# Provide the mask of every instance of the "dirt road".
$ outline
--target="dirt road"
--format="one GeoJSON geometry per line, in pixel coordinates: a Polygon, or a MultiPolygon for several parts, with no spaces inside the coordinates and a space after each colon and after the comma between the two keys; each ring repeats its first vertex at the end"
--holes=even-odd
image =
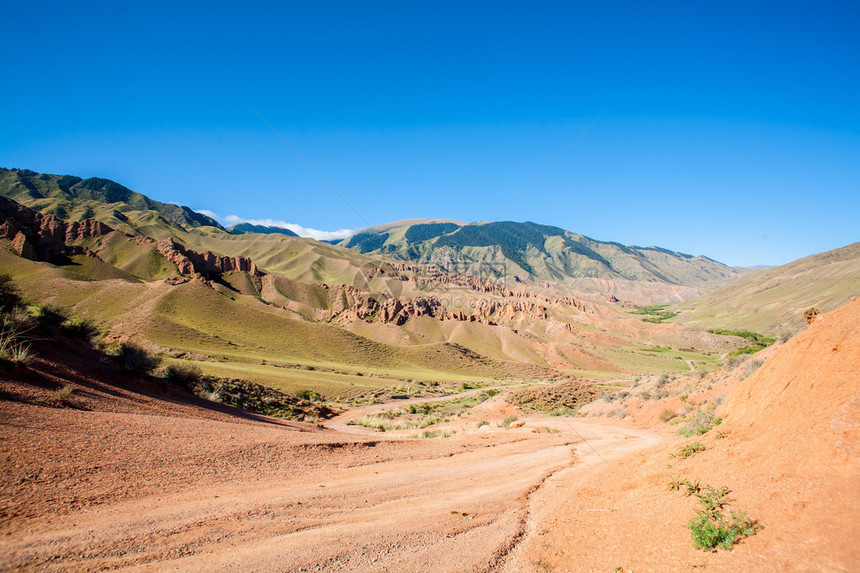
{"type": "MultiPolygon", "coordinates": [[[[67,485],[74,499],[90,499],[88,503],[63,502],[63,494],[36,479],[28,486],[35,489],[33,500],[0,522],[0,550],[3,568],[75,569],[128,568],[144,570],[427,571],[482,571],[499,569],[529,529],[530,499],[548,478],[560,472],[587,472],[603,460],[649,446],[657,439],[649,433],[608,424],[558,418],[530,419],[519,429],[465,430],[447,439],[379,440],[324,430],[306,432],[257,424],[229,424],[219,421],[75,412],[75,422],[93,436],[92,449],[79,447],[69,459],[88,468],[85,479],[67,485]],[[114,463],[98,463],[98,456],[123,457],[114,463]],[[190,458],[186,452],[197,449],[206,454],[190,458]],[[120,488],[121,479],[138,487],[120,488]],[[537,430],[552,425],[558,433],[537,430]],[[108,441],[119,442],[122,447],[104,446],[108,441]]],[[[76,448],[55,430],[64,422],[50,421],[42,426],[55,447],[76,448]]],[[[17,465],[44,462],[45,450],[34,446],[31,460],[25,452],[10,460],[17,465]]],[[[348,419],[365,413],[366,406],[343,415],[335,428],[348,419]]],[[[31,425],[32,440],[39,443],[40,428],[31,425]]],[[[10,448],[3,452],[8,460],[16,455],[10,448]]]]}

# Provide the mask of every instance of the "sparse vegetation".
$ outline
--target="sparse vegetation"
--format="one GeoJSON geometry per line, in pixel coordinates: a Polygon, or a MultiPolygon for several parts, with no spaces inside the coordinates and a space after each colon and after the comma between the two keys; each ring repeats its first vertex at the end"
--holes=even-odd
{"type": "Polygon", "coordinates": [[[539,386],[511,392],[505,398],[509,403],[518,405],[524,409],[556,415],[571,415],[576,413],[582,405],[596,400],[600,395],[598,389],[591,384],[574,380],[564,382],[547,386],[539,386]]]}
{"type": "Polygon", "coordinates": [[[672,458],[686,459],[700,452],[705,451],[706,447],[700,442],[696,441],[684,445],[680,447],[676,453],[672,454],[672,458]]]}
{"type": "Polygon", "coordinates": [[[713,410],[708,409],[706,410],[698,410],[682,429],[678,433],[687,437],[706,434],[711,429],[722,422],[722,418],[715,416],[713,410]]]}
{"type": "Polygon", "coordinates": [[[69,405],[72,396],[74,392],[74,385],[68,384],[52,392],[52,397],[53,401],[58,404],[64,406],[69,405]]]}
{"type": "Polygon", "coordinates": [[[510,428],[512,424],[518,420],[518,416],[509,416],[505,418],[504,419],[501,424],[501,427],[510,428]]]}
{"type": "Polygon", "coordinates": [[[760,367],[765,361],[758,359],[753,360],[749,360],[745,363],[744,368],[744,373],[743,378],[747,378],[760,367]]]}
{"type": "Polygon", "coordinates": [[[660,420],[664,422],[668,422],[674,418],[676,417],[676,413],[672,411],[673,410],[667,408],[667,409],[662,410],[664,411],[660,414],[660,420]]]}
{"type": "Polygon", "coordinates": [[[331,417],[336,412],[327,405],[298,398],[294,396],[247,380],[231,379],[203,376],[193,387],[192,392],[207,399],[260,414],[302,421],[314,421],[331,417]]]}
{"type": "Polygon", "coordinates": [[[753,354],[773,344],[777,340],[773,337],[745,330],[710,329],[708,332],[719,335],[740,337],[746,339],[750,344],[736,349],[729,353],[729,357],[738,356],[744,354],[753,354]]]}
{"type": "Polygon", "coordinates": [[[810,325],[820,313],[820,311],[816,307],[812,307],[804,311],[803,317],[807,325],[810,325]]]}
{"type": "Polygon", "coordinates": [[[642,319],[644,322],[655,323],[661,323],[664,321],[677,316],[677,312],[664,310],[669,305],[645,305],[641,306],[636,306],[631,312],[632,314],[645,315],[642,319]]]}
{"type": "Polygon", "coordinates": [[[460,417],[468,413],[471,409],[489,398],[487,391],[479,394],[435,402],[427,402],[368,414],[350,422],[351,425],[358,425],[383,431],[387,431],[414,428],[421,429],[441,423],[447,422],[454,418],[460,417]]]}
{"type": "Polygon", "coordinates": [[[0,325],[0,360],[20,364],[25,364],[29,362],[32,356],[30,346],[25,342],[20,323],[8,317],[3,317],[2,325],[0,325]]]}

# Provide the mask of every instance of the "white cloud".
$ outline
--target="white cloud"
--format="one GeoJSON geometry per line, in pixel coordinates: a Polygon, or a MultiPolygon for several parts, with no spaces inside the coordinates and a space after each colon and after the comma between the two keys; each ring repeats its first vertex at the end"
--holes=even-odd
{"type": "MultiPolygon", "coordinates": [[[[278,227],[287,229],[302,237],[309,237],[318,240],[339,240],[344,239],[354,234],[355,230],[346,229],[342,229],[334,231],[327,231],[304,227],[299,225],[278,220],[268,219],[252,219],[244,218],[234,215],[228,215],[221,220],[229,225],[233,225],[244,222],[256,225],[278,227]]],[[[215,216],[213,214],[208,216],[215,216]]]]}
{"type": "Polygon", "coordinates": [[[204,209],[194,209],[195,212],[202,214],[214,219],[219,220],[220,220],[220,218],[217,214],[210,210],[204,209]]]}

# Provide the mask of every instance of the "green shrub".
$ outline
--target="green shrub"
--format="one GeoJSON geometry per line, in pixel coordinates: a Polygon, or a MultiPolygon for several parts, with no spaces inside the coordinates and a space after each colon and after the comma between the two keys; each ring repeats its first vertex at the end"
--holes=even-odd
{"type": "Polygon", "coordinates": [[[705,451],[706,447],[702,443],[698,442],[691,442],[693,443],[686,444],[680,447],[676,453],[671,455],[672,457],[682,459],[686,459],[700,452],[705,451]]]}
{"type": "Polygon", "coordinates": [[[705,434],[713,427],[722,423],[722,418],[715,416],[713,410],[698,410],[694,416],[688,421],[685,427],[679,430],[679,434],[688,437],[705,434]]]}
{"type": "Polygon", "coordinates": [[[675,412],[668,408],[663,410],[663,411],[660,415],[660,420],[664,422],[668,422],[674,418],[676,417],[676,416],[675,412]]]}
{"type": "Polygon", "coordinates": [[[309,401],[316,401],[320,400],[321,396],[320,394],[312,390],[307,389],[303,389],[296,392],[295,394],[298,398],[309,401]]]}
{"type": "Polygon", "coordinates": [[[60,405],[68,405],[72,396],[74,392],[74,385],[68,384],[54,391],[52,395],[53,400],[60,405]]]}
{"type": "Polygon", "coordinates": [[[135,374],[146,374],[158,367],[161,361],[158,357],[152,355],[138,345],[131,343],[122,343],[119,348],[118,357],[124,369],[135,374]]]}
{"type": "Polygon", "coordinates": [[[696,511],[697,516],[689,522],[693,546],[705,550],[714,550],[718,547],[728,551],[743,538],[754,534],[762,528],[757,522],[747,518],[745,513],[732,511],[726,514],[726,508],[734,500],[727,497],[730,491],[727,487],[715,488],[707,485],[702,492],[696,494],[702,508],[696,511]]]}
{"type": "Polygon", "coordinates": [[[193,390],[200,381],[203,373],[199,366],[191,364],[170,364],[166,369],[166,377],[168,381],[176,385],[189,390],[193,390]]]}

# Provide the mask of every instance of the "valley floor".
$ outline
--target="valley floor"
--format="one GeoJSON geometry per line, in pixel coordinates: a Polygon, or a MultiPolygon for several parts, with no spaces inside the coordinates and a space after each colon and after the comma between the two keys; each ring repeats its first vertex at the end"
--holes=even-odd
{"type": "Polygon", "coordinates": [[[81,411],[2,402],[0,406],[0,454],[8,471],[3,479],[2,564],[3,569],[75,569],[130,568],[146,570],[400,570],[479,571],[500,567],[524,534],[530,520],[529,499],[549,476],[572,467],[590,468],[598,460],[592,446],[606,458],[625,455],[655,443],[659,438],[649,432],[612,425],[559,419],[529,420],[524,428],[462,432],[446,439],[393,440],[354,426],[335,431],[320,427],[249,420],[202,419],[196,416],[81,411]],[[546,424],[560,430],[548,434],[546,424]],[[586,448],[579,436],[590,440],[586,448]]]}

